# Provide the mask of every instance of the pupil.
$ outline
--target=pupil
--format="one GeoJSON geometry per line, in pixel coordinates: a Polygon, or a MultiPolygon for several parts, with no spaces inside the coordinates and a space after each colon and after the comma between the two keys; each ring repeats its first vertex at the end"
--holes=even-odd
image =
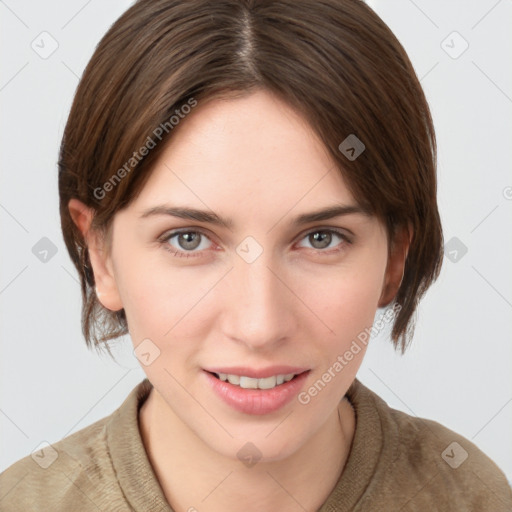
{"type": "Polygon", "coordinates": [[[313,240],[311,242],[314,247],[319,248],[324,248],[329,246],[332,238],[331,234],[327,232],[317,232],[311,235],[313,240]],[[315,245],[315,244],[319,242],[319,245],[315,245]]]}
{"type": "Polygon", "coordinates": [[[198,233],[190,232],[186,233],[182,233],[178,236],[181,247],[185,249],[193,249],[197,248],[200,242],[200,238],[198,233]]]}

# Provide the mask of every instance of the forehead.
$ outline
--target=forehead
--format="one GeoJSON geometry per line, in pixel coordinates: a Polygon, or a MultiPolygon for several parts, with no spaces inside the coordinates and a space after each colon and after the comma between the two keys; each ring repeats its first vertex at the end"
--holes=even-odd
{"type": "Polygon", "coordinates": [[[207,205],[214,209],[228,205],[260,211],[264,208],[290,208],[299,202],[341,202],[348,204],[356,204],[338,169],[321,141],[303,118],[285,103],[266,92],[259,91],[243,98],[212,100],[198,106],[182,120],[178,130],[174,132],[156,163],[146,184],[138,198],[137,207],[149,206],[156,201],[182,200],[203,207],[207,205]],[[236,197],[237,204],[231,204],[236,197]]]}

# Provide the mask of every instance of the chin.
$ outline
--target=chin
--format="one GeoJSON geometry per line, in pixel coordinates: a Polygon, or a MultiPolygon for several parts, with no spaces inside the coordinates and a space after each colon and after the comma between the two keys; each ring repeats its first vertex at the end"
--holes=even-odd
{"type": "Polygon", "coordinates": [[[306,436],[302,439],[297,437],[297,431],[293,428],[287,430],[283,429],[279,432],[276,431],[282,427],[277,427],[275,432],[265,427],[264,431],[255,433],[253,429],[252,433],[241,431],[237,433],[230,431],[234,437],[227,440],[225,436],[219,437],[215,439],[202,439],[213,450],[223,457],[244,463],[248,468],[257,463],[268,462],[275,462],[287,459],[299,450],[307,440],[306,436]]]}

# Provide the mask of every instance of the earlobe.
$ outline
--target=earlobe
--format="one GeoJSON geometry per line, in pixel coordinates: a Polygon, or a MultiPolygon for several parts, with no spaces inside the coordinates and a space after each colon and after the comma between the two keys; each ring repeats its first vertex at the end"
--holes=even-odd
{"type": "Polygon", "coordinates": [[[397,232],[393,241],[388,259],[381,296],[379,300],[378,307],[385,307],[391,303],[395,297],[401,285],[403,279],[407,257],[413,234],[412,227],[409,225],[408,229],[404,228],[397,232]]]}
{"type": "Polygon", "coordinates": [[[95,291],[98,299],[103,306],[112,311],[117,311],[122,310],[123,306],[114,275],[111,257],[106,247],[105,240],[103,235],[90,228],[94,214],[94,210],[75,198],[69,201],[68,206],[71,218],[82,234],[87,246],[95,283],[95,291]]]}

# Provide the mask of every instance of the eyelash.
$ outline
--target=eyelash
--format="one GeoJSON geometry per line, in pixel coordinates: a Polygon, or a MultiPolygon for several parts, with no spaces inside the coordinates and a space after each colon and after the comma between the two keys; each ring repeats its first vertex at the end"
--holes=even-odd
{"type": "MultiPolygon", "coordinates": [[[[187,251],[179,250],[169,245],[169,241],[173,238],[185,233],[190,233],[199,234],[209,239],[208,235],[199,229],[184,229],[167,233],[158,239],[160,243],[165,247],[163,248],[176,257],[200,257],[203,251],[187,251]]],[[[336,235],[342,239],[342,243],[338,244],[338,248],[324,249],[310,249],[319,253],[328,254],[339,253],[346,244],[351,245],[352,243],[348,236],[341,231],[331,228],[317,228],[304,234],[299,241],[303,240],[309,236],[316,233],[328,233],[336,235]]]]}

